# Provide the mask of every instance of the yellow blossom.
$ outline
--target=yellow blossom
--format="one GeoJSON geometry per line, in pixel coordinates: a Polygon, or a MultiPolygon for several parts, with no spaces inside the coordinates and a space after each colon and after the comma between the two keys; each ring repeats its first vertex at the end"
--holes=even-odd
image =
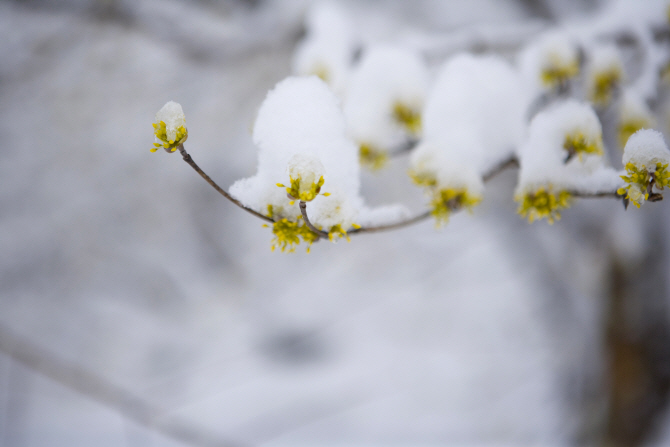
{"type": "Polygon", "coordinates": [[[482,200],[481,196],[471,194],[466,188],[444,188],[442,189],[435,189],[432,194],[432,198],[430,204],[431,214],[436,220],[436,224],[439,226],[446,224],[452,212],[459,209],[464,208],[470,209],[476,205],[482,200]]]}
{"type": "Polygon", "coordinates": [[[536,190],[517,195],[515,199],[519,204],[518,212],[522,217],[527,218],[530,223],[545,218],[551,224],[560,219],[560,212],[570,206],[571,196],[569,192],[563,190],[555,191],[550,187],[540,187],[536,190]]]}

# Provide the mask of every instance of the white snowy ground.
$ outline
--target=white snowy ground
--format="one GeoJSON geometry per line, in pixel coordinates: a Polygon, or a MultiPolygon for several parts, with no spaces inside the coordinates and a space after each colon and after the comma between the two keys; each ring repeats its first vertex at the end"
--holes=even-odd
{"type": "MultiPolygon", "coordinates": [[[[273,3],[253,15],[240,6],[151,0],[117,3],[127,14],[116,20],[101,20],[82,2],[43,2],[32,8],[19,2],[0,2],[0,254],[0,324],[62,357],[140,395],[163,410],[163,417],[179,417],[208,432],[249,445],[566,445],[575,437],[579,381],[597,367],[599,261],[586,246],[561,255],[571,237],[567,226],[528,225],[516,216],[511,198],[516,174],[509,171],[487,187],[487,200],[471,215],[458,215],[440,232],[429,221],[397,232],[352,237],[352,243],[317,243],[310,254],[270,252],[271,233],[258,220],[223,200],[176,155],[151,152],[153,115],[169,99],[182,103],[190,130],[186,147],[197,162],[224,187],[255,172],[255,151],[248,131],[267,89],[286,76],[305,1],[273,3]]],[[[0,446],[174,446],[183,445],[129,421],[108,408],[0,355],[0,446]]],[[[382,176],[364,175],[364,192],[373,204],[397,199],[419,210],[423,199],[405,177],[406,160],[400,159],[382,176]]],[[[468,23],[477,18],[513,23],[524,16],[509,3],[482,1],[453,3],[444,23],[468,23]]],[[[398,3],[388,5],[388,14],[404,10],[398,3]]]]}

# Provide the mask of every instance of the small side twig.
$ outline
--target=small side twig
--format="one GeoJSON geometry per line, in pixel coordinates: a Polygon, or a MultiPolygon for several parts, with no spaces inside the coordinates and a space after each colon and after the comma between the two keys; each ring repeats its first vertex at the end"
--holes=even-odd
{"type": "Polygon", "coordinates": [[[245,206],[217,184],[195,163],[190,155],[186,151],[183,144],[178,147],[178,148],[185,162],[189,164],[198,174],[218,192],[230,201],[242,209],[267,222],[274,223],[273,219],[245,206]]]}
{"type": "Polygon", "coordinates": [[[488,182],[500,173],[505,170],[509,168],[518,168],[519,164],[518,160],[515,155],[510,155],[510,156],[502,160],[488,171],[482,175],[482,179],[484,183],[488,182]]]}
{"type": "Polygon", "coordinates": [[[357,229],[353,229],[347,232],[349,234],[365,233],[369,233],[385,231],[397,229],[417,223],[427,219],[430,217],[431,213],[430,211],[425,211],[425,212],[405,220],[395,223],[385,225],[381,225],[373,227],[362,227],[357,229]]]}
{"type": "Polygon", "coordinates": [[[318,229],[311,222],[308,217],[306,209],[307,205],[305,201],[299,201],[299,205],[303,219],[305,223],[309,229],[320,237],[328,239],[329,235],[328,233],[318,229]]]}
{"type": "Polygon", "coordinates": [[[593,192],[593,193],[574,190],[570,190],[566,191],[573,197],[584,198],[606,198],[623,199],[623,196],[619,195],[616,191],[603,191],[593,192]]]}

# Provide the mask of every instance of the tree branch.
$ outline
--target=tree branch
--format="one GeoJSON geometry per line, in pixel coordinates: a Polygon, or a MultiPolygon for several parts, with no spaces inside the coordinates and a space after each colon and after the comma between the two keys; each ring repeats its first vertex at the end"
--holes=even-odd
{"type": "Polygon", "coordinates": [[[189,164],[198,174],[218,192],[234,204],[257,217],[270,223],[274,223],[273,219],[245,206],[217,184],[195,163],[190,155],[186,151],[183,144],[178,147],[178,148],[185,162],[189,164]]]}
{"type": "Polygon", "coordinates": [[[155,430],[177,441],[200,447],[241,447],[240,443],[222,440],[214,434],[193,426],[188,422],[171,418],[159,418],[158,416],[162,411],[125,389],[113,384],[92,372],[59,358],[52,353],[15,334],[0,325],[0,351],[28,368],[94,400],[114,410],[130,420],[151,430],[155,430]]]}

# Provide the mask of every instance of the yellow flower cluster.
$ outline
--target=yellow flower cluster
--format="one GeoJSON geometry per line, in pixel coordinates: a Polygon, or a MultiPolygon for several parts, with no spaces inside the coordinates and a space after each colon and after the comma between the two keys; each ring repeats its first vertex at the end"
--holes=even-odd
{"type": "Polygon", "coordinates": [[[590,98],[593,103],[599,106],[606,106],[611,100],[615,90],[621,82],[623,77],[623,72],[619,66],[613,66],[605,70],[595,73],[591,82],[590,94],[590,98]]]}
{"type": "Polygon", "coordinates": [[[437,179],[434,173],[430,172],[426,170],[416,169],[411,169],[407,172],[413,182],[417,185],[422,187],[431,188],[437,186],[437,179]]]}
{"type": "MultiPolygon", "coordinates": [[[[319,239],[319,235],[311,231],[301,216],[298,216],[297,220],[294,221],[287,218],[278,219],[272,225],[272,231],[274,236],[272,240],[272,251],[278,248],[283,252],[294,253],[296,247],[301,241],[307,244],[306,252],[309,253],[311,249],[311,245],[319,239]]],[[[346,238],[349,243],[350,240],[347,231],[339,224],[331,227],[328,233],[328,237],[331,242],[341,238],[346,238]]],[[[272,205],[268,205],[268,217],[275,218],[272,205]]],[[[359,229],[360,225],[352,224],[354,228],[359,229]]],[[[267,227],[270,225],[263,225],[267,227]]]]}
{"type": "Polygon", "coordinates": [[[301,238],[307,245],[306,252],[310,253],[311,245],[319,239],[319,236],[309,229],[302,219],[302,216],[299,216],[297,221],[291,221],[286,218],[280,219],[272,224],[272,230],[274,237],[272,240],[272,251],[279,247],[282,252],[286,251],[290,253],[295,252],[295,247],[301,243],[301,238]]]}
{"type": "Polygon", "coordinates": [[[587,137],[584,133],[577,131],[566,135],[563,146],[568,153],[568,159],[571,159],[574,155],[578,155],[581,162],[584,154],[603,155],[603,147],[602,138],[599,134],[596,138],[587,137]]]}
{"type": "MultiPolygon", "coordinates": [[[[276,183],[278,187],[285,187],[288,195],[294,199],[306,202],[313,200],[319,193],[324,183],[324,179],[322,175],[317,182],[312,182],[306,186],[300,177],[296,178],[290,177],[290,188],[280,183],[276,183]]],[[[328,196],[329,192],[322,195],[328,196]]]]}
{"type": "Polygon", "coordinates": [[[541,82],[547,87],[553,89],[563,85],[569,80],[574,77],[579,73],[579,64],[577,58],[567,61],[558,56],[550,56],[548,62],[543,68],[540,74],[541,82]]]}
{"type": "Polygon", "coordinates": [[[554,191],[550,185],[549,187],[540,187],[533,191],[517,195],[515,199],[519,204],[518,212],[522,217],[527,218],[530,223],[547,217],[548,222],[551,224],[560,219],[560,211],[570,206],[571,196],[569,192],[565,191],[554,191]]]}
{"type": "Polygon", "coordinates": [[[434,189],[430,203],[431,210],[431,214],[436,220],[437,227],[447,223],[452,212],[464,208],[470,209],[476,205],[482,200],[481,196],[471,195],[466,188],[444,188],[442,189],[434,189]]]}
{"type": "Polygon", "coordinates": [[[617,193],[630,200],[638,209],[645,200],[649,200],[651,189],[654,186],[661,190],[665,187],[670,187],[670,172],[667,171],[668,165],[657,161],[654,171],[650,171],[644,166],[639,167],[630,162],[625,165],[626,175],[620,177],[626,182],[625,186],[618,189],[617,193]]]}
{"type": "Polygon", "coordinates": [[[393,118],[404,127],[409,134],[417,136],[420,133],[422,124],[420,112],[400,102],[395,102],[393,109],[393,118]]]}
{"type": "Polygon", "coordinates": [[[178,147],[186,141],[188,134],[186,127],[182,125],[176,129],[176,135],[174,139],[168,139],[166,125],[164,121],[160,121],[157,123],[153,123],[154,134],[157,139],[162,141],[153,143],[154,147],[150,149],[151,152],[155,152],[162,147],[166,150],[172,152],[176,151],[178,147]]]}
{"type": "Polygon", "coordinates": [[[359,160],[361,165],[373,171],[379,170],[385,166],[388,160],[388,156],[387,153],[381,150],[377,149],[370,145],[365,143],[360,145],[359,152],[359,160]]]}
{"type": "MultiPolygon", "coordinates": [[[[311,245],[319,239],[319,236],[310,230],[302,219],[302,216],[298,216],[297,220],[293,221],[286,218],[282,218],[275,221],[272,225],[272,231],[274,236],[272,240],[272,251],[278,248],[283,252],[287,252],[291,253],[295,251],[295,247],[300,244],[301,240],[307,244],[306,252],[310,252],[311,245]]],[[[268,217],[273,219],[276,217],[272,205],[268,205],[268,217]]],[[[264,225],[266,228],[270,225],[264,225]]]]}

